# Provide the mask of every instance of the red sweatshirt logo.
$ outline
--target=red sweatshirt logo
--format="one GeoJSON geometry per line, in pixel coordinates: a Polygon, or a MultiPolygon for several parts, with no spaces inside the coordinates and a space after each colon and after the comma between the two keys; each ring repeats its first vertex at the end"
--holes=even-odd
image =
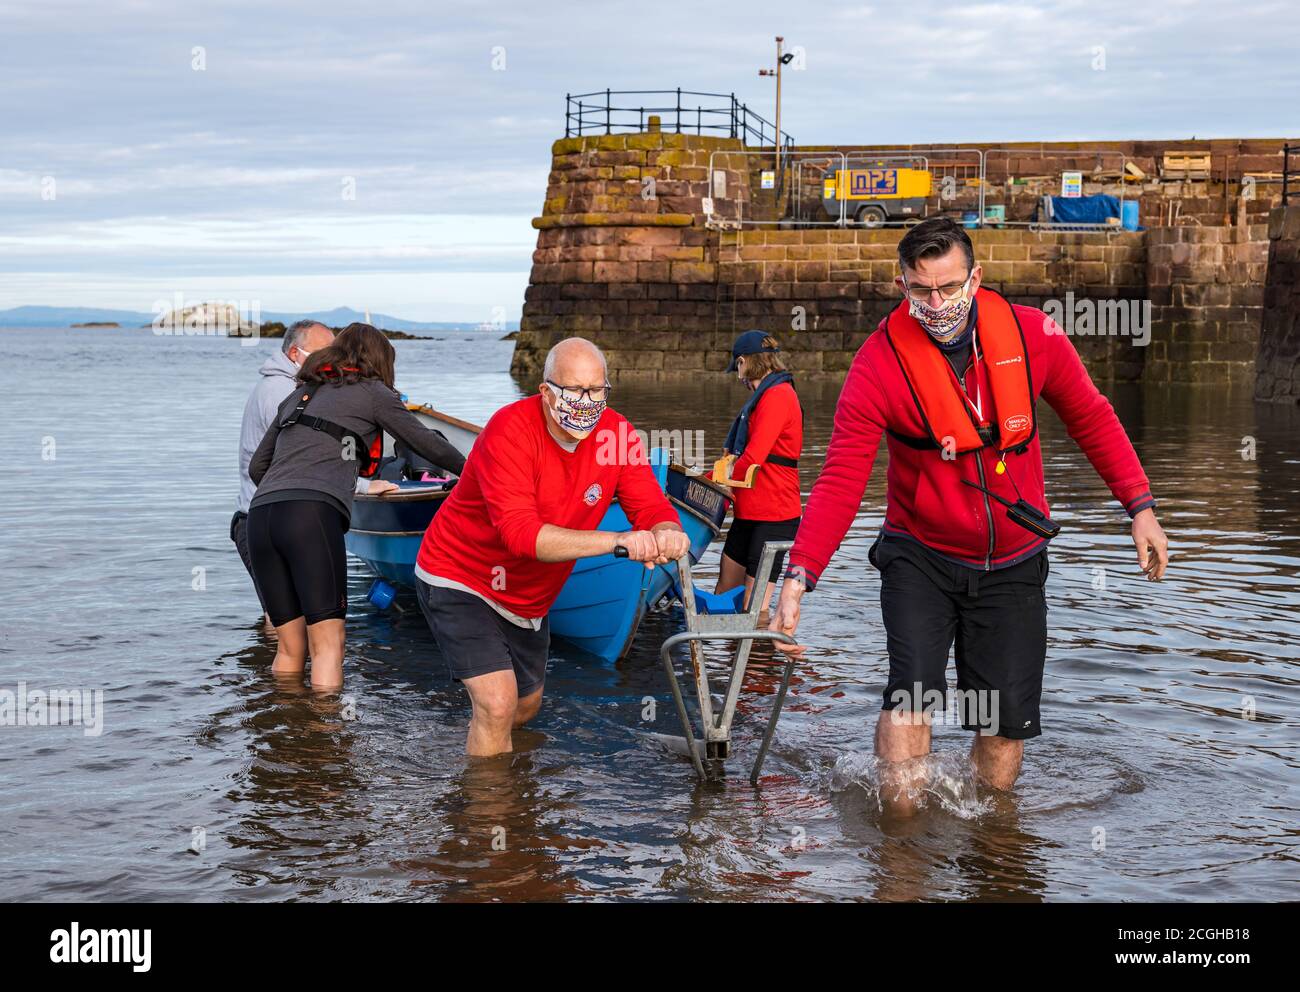
{"type": "Polygon", "coordinates": [[[593,483],[586,491],[583,497],[584,502],[590,506],[595,506],[601,497],[603,490],[599,483],[593,483]]]}

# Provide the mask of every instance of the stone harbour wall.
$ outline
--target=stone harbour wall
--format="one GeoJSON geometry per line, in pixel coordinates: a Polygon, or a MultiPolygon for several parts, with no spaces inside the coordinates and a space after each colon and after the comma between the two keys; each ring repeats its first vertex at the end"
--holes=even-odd
{"type": "Polygon", "coordinates": [[[1270,214],[1267,280],[1264,288],[1255,395],[1260,400],[1295,404],[1300,402],[1300,203],[1277,208],[1270,214]]]}
{"type": "Polygon", "coordinates": [[[1268,259],[1267,225],[1251,225],[1244,227],[1207,227],[1185,226],[1152,229],[1147,232],[1147,291],[1152,301],[1157,332],[1145,357],[1143,377],[1146,381],[1188,381],[1229,382],[1249,386],[1254,379],[1263,310],[1264,285],[1268,259]]]}
{"type": "MultiPolygon", "coordinates": [[[[723,228],[708,223],[703,199],[725,197],[731,208],[761,196],[739,140],[653,132],[571,138],[555,142],[544,212],[532,221],[539,234],[511,370],[521,375],[537,374],[549,346],[569,335],[586,336],[605,349],[614,379],[653,380],[724,369],[735,333],[754,326],[778,335],[794,369],[804,376],[841,378],[857,348],[900,297],[894,284],[900,228],[767,227],[723,228]]],[[[1248,382],[1254,374],[1269,248],[1266,225],[1245,223],[1227,226],[1191,224],[1141,231],[1075,232],[1017,227],[973,229],[971,235],[986,284],[1017,302],[1058,312],[1094,377],[1105,380],[1248,382]],[[1133,319],[1128,333],[1097,334],[1098,322],[1087,315],[1105,308],[1133,319]],[[1147,323],[1145,339],[1133,333],[1147,323]]]]}

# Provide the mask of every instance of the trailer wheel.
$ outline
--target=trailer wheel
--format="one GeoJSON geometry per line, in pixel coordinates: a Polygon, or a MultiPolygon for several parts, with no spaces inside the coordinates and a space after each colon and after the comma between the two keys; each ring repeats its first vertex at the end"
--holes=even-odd
{"type": "Polygon", "coordinates": [[[884,209],[878,205],[867,205],[860,210],[857,216],[857,220],[860,225],[864,227],[872,228],[880,226],[884,224],[887,218],[884,209]]]}

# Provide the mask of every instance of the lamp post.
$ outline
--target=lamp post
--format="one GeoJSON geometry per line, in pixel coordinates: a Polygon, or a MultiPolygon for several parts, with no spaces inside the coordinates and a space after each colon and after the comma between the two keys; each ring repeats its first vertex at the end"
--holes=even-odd
{"type": "Polygon", "coordinates": [[[775,135],[774,139],[775,155],[775,168],[777,176],[781,176],[781,93],[782,67],[792,61],[794,57],[792,53],[783,53],[783,36],[776,36],[776,63],[774,69],[759,69],[759,76],[775,76],[776,85],[775,108],[775,135]]]}

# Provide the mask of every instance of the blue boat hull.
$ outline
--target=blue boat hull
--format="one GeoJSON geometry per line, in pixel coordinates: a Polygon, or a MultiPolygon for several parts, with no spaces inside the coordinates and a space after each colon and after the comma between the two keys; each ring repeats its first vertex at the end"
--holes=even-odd
{"type": "MultiPolygon", "coordinates": [[[[646,569],[644,565],[609,555],[578,561],[549,615],[551,633],[588,652],[611,662],[625,655],[647,610],[669,591],[676,578],[676,565],[646,569]]],[[[348,550],[384,579],[409,587],[414,585],[414,566],[424,532],[445,496],[441,494],[399,500],[359,497],[354,504],[352,527],[346,538],[348,550]]],[[[729,502],[719,489],[666,463],[660,453],[654,451],[651,462],[690,540],[690,556],[693,564],[719,534],[729,502]]],[[[631,529],[623,510],[614,503],[603,518],[599,529],[617,531],[631,529]]],[[[417,484],[402,487],[418,490],[417,484]]]]}
{"type": "MultiPolygon", "coordinates": [[[[668,592],[678,570],[676,564],[648,569],[639,563],[607,555],[579,560],[549,614],[551,632],[590,653],[608,660],[615,660],[625,655],[647,610],[668,592]]],[[[697,562],[717,533],[703,521],[678,506],[678,517],[691,541],[691,562],[697,562]]],[[[599,529],[619,531],[631,529],[627,518],[618,506],[612,506],[602,521],[599,529]]]]}

